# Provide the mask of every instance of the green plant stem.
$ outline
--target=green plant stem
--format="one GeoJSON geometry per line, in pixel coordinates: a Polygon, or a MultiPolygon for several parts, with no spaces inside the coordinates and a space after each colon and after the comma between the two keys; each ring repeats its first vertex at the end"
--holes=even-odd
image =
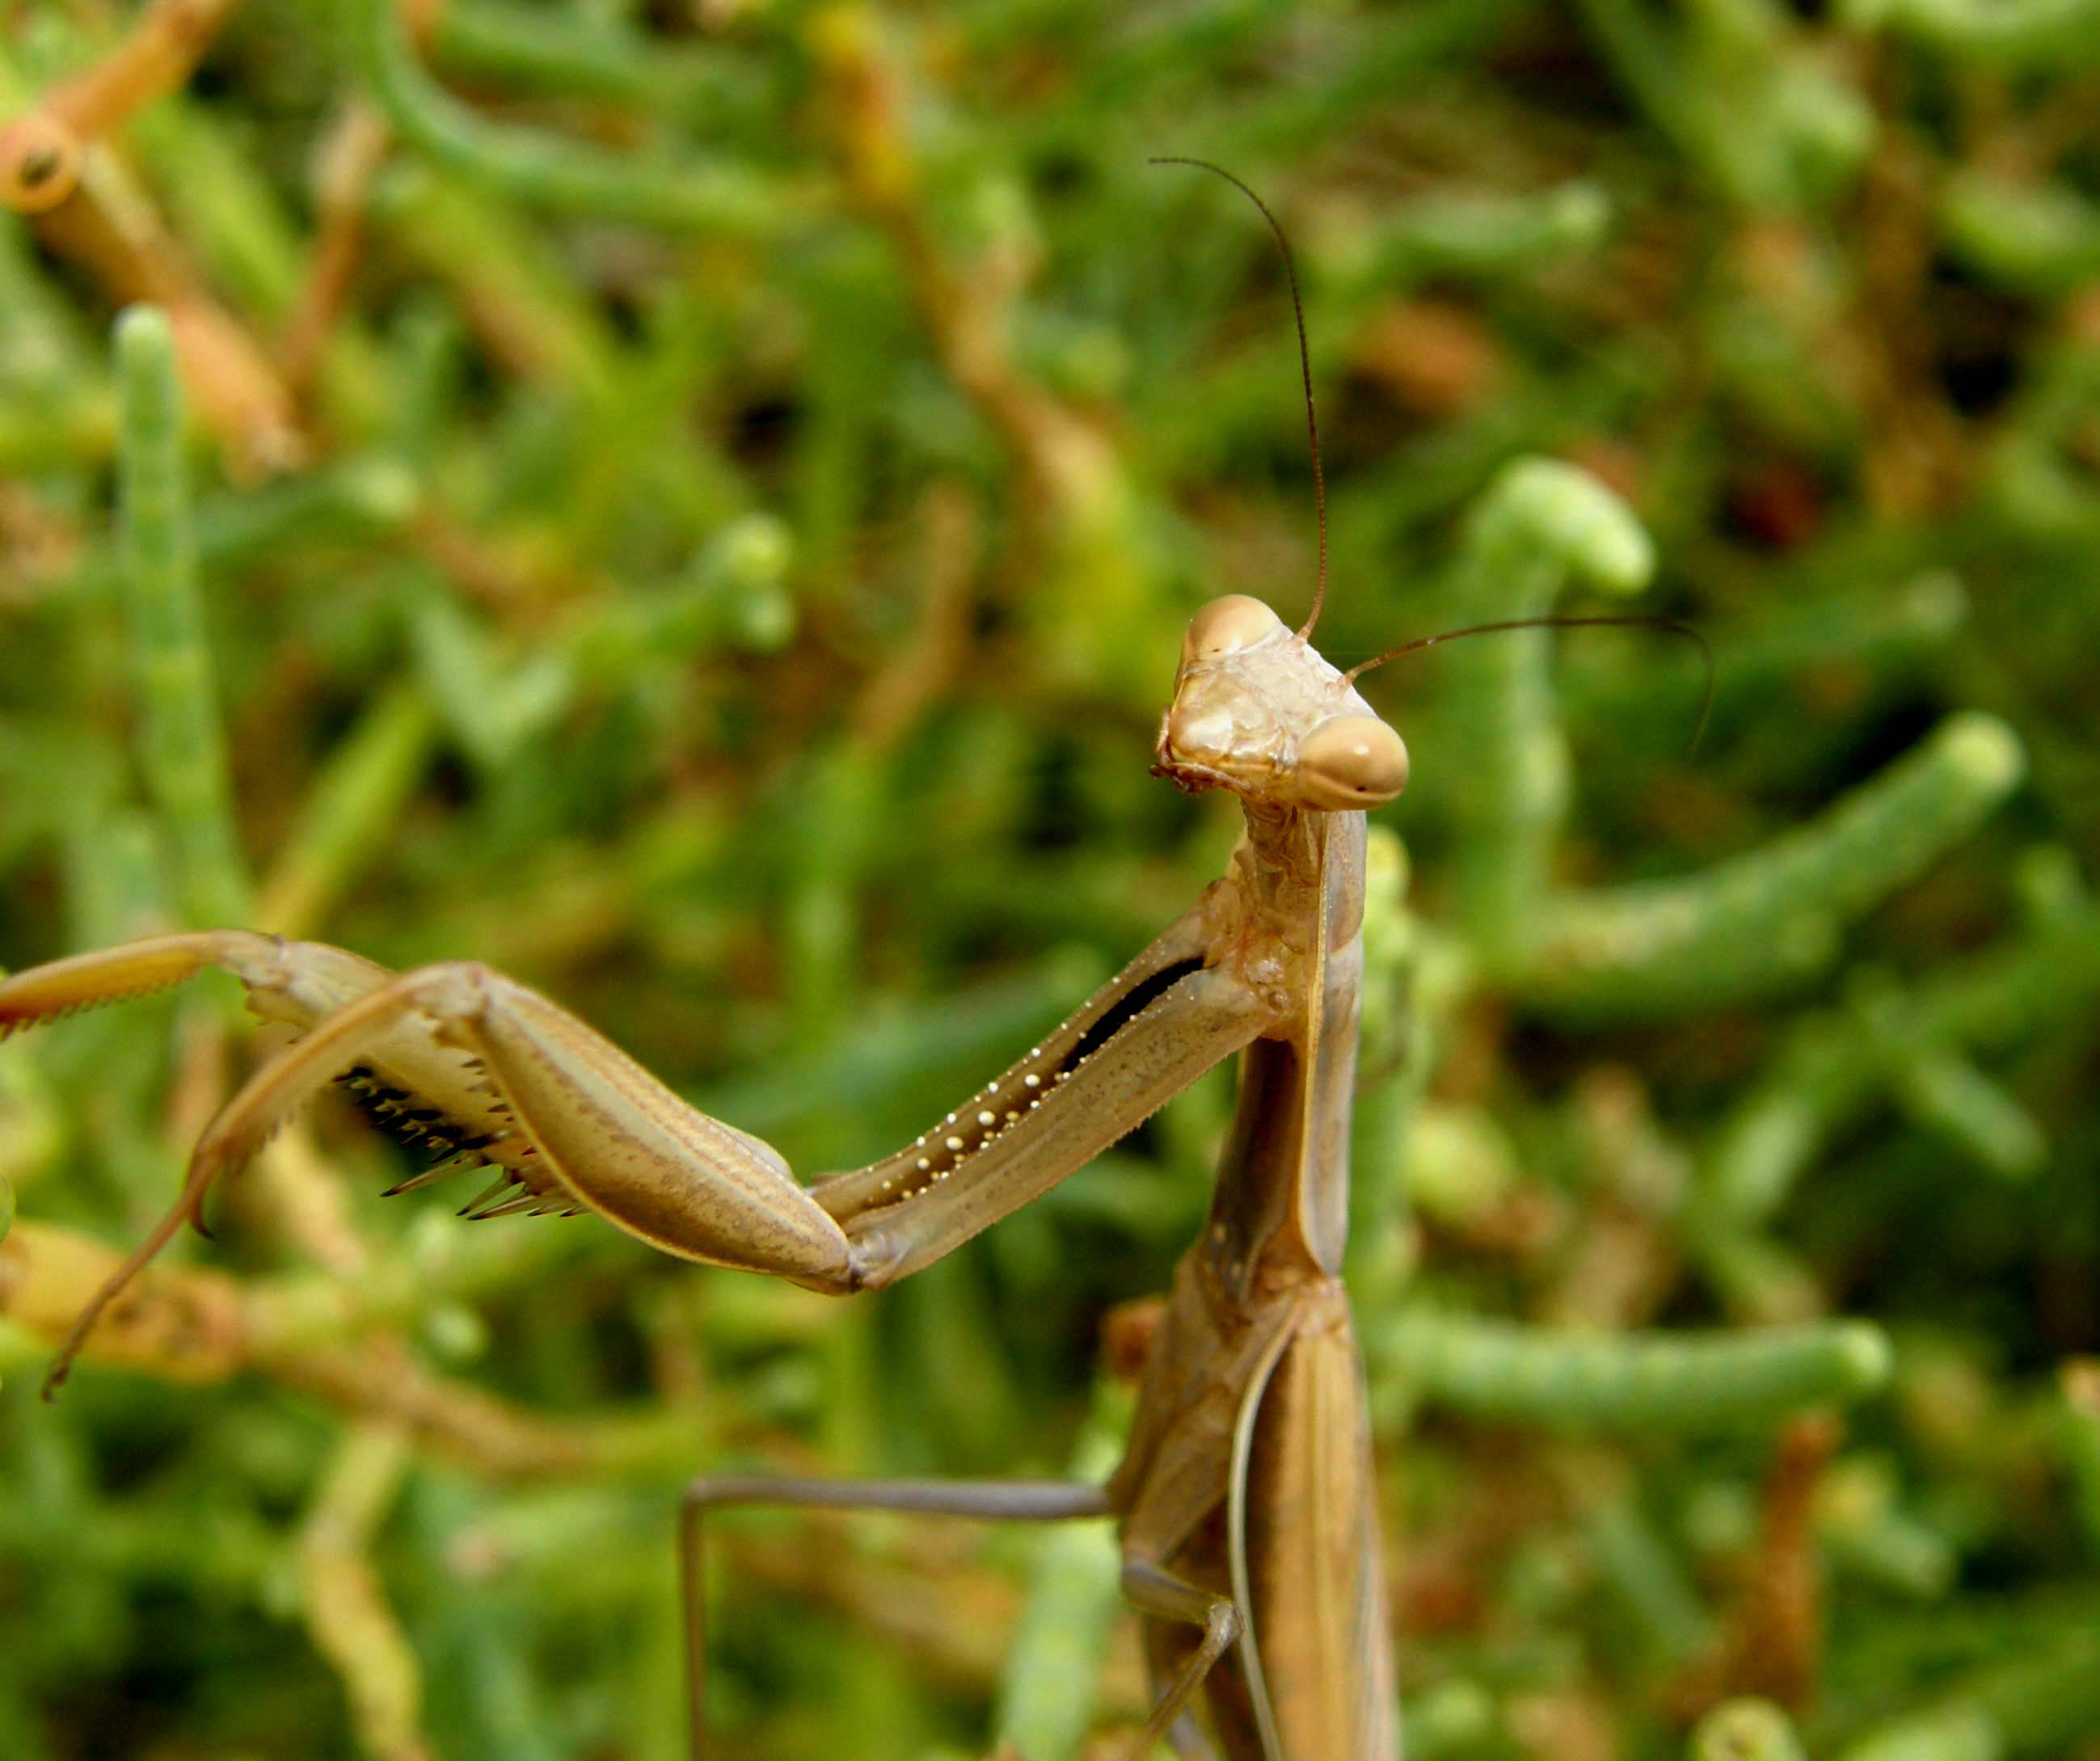
{"type": "Polygon", "coordinates": [[[1553,258],[1594,249],[1603,241],[1612,218],[1611,202],[1599,185],[1577,179],[1538,194],[1518,196],[1440,196],[1420,197],[1397,207],[1382,227],[1353,227],[1319,260],[1323,287],[1348,295],[1375,294],[1388,299],[1395,285],[1433,276],[1453,276],[1494,280],[1553,258]]]}
{"type": "Polygon", "coordinates": [[[2040,1653],[1982,1670],[1929,1708],[1894,1720],[1841,1751],[1838,1761],[1998,1761],[2018,1755],[2065,1755],[2080,1738],[2100,1731],[2100,1634],[2089,1631],[2063,1634],[2040,1653]]]}
{"type": "Polygon", "coordinates": [[[1857,92],[1798,52],[1788,13],[1768,0],[1701,0],[1672,15],[1660,14],[1627,0],[1582,0],[1582,19],[1621,80],[1648,115],[1728,199],[1744,206],[1807,206],[1850,184],[1873,139],[1874,115],[1857,92]]]}
{"type": "MultiPolygon", "coordinates": [[[[1454,804],[1463,831],[1458,861],[1460,907],[1484,965],[1494,973],[1507,969],[1529,939],[1546,884],[1552,846],[1568,805],[1568,758],[1555,711],[1549,668],[1555,632],[1532,629],[1454,643],[1444,660],[1457,748],[1466,753],[1469,783],[1454,804]]],[[[1652,567],[1652,547],[1631,514],[1599,483],[1570,466],[1529,459],[1505,468],[1476,509],[1449,598],[1455,625],[1546,617],[1564,588],[1579,580],[1614,596],[1630,595],[1645,585],[1652,567]]]]}
{"type": "Polygon", "coordinates": [[[1764,1425],[1805,1407],[1856,1400],[1879,1388],[1890,1371],[1890,1349],[1881,1330],[1862,1322],[1815,1324],[1711,1336],[1658,1333],[1585,1335],[1542,1332],[1514,1323],[1425,1314],[1413,1315],[1401,1323],[1400,1354],[1423,1399],[1478,1417],[1569,1429],[1695,1430],[1764,1425]]]}
{"type": "Polygon", "coordinates": [[[262,887],[255,921],[265,930],[291,937],[309,936],[360,869],[383,852],[427,766],[436,741],[437,718],[426,695],[412,686],[398,685],[377,699],[320,770],[262,887]]]}
{"type": "Polygon", "coordinates": [[[1711,1642],[1712,1626],[1692,1586],[1668,1542],[1627,1490],[1614,1489],[1588,1500],[1584,1524],[1602,1582],[1613,1590],[1656,1653],[1672,1664],[1682,1667],[1711,1642]]]}
{"type": "Polygon", "coordinates": [[[669,46],[663,38],[615,28],[600,17],[585,18],[543,8],[479,0],[452,0],[439,13],[430,42],[433,60],[450,70],[530,90],[543,90],[567,100],[598,99],[710,123],[722,134],[747,137],[761,126],[761,111],[773,82],[761,66],[719,42],[688,50],[669,46]]]}
{"type": "Polygon", "coordinates": [[[2010,794],[2024,768],[2021,745],[2011,730],[1996,718],[1973,712],[1952,717],[1914,750],[1811,823],[1742,856],[1684,879],[1555,899],[1522,978],[1528,1001],[1551,1010],[1584,1015],[1643,1016],[1729,1004],[1797,986],[1835,956],[1841,927],[1917,875],[1969,832],[2010,794]]]}
{"type": "Polygon", "coordinates": [[[236,837],[225,749],[199,592],[183,444],[182,400],[172,329],[165,313],[137,306],[120,317],[115,335],[121,405],[120,475],[126,599],[140,708],[139,756],[148,786],[173,845],[185,915],[198,925],[236,925],[248,920],[250,891],[236,837]]]}
{"type": "MultiPolygon", "coordinates": [[[[1952,179],[1940,201],[1941,227],[1955,254],[1991,282],[2033,296],[2049,299],[2073,292],[2100,271],[2100,209],[2065,182],[2017,180],[1983,170],[1971,170],[1952,179]]],[[[2088,7],[2091,29],[2100,31],[2100,9],[2088,7]]]]}
{"type": "Polygon", "coordinates": [[[427,157],[496,195],[536,208],[674,232],[765,232],[807,205],[779,177],[766,178],[746,167],[686,158],[675,164],[607,153],[588,144],[489,122],[439,88],[415,61],[392,0],[353,0],[352,27],[361,68],[378,104],[393,126],[427,157]]]}
{"type": "MultiPolygon", "coordinates": [[[[1743,1225],[1755,1226],[1776,1212],[1800,1174],[1832,1137],[1862,1114],[1882,1091],[1890,1073],[1886,1058],[1847,1012],[1813,1016],[1795,1028],[1765,1079],[1736,1106],[1716,1135],[1701,1180],[1702,1206],[1743,1225]]],[[[1901,1005],[1909,1037],[1917,1044],[1986,1053],[2076,1019],[2100,993],[2100,907],[2086,905],[2040,925],[2018,942],[1917,986],[1901,1005]]]]}
{"type": "Polygon", "coordinates": [[[1693,1732],[1689,1750],[1690,1761],[1805,1761],[1805,1751],[1786,1714],[1768,1701],[1740,1698],[1724,1703],[1702,1718],[1693,1732]]]}
{"type": "MultiPolygon", "coordinates": [[[[1047,1525],[1039,1540],[1026,1602],[1002,1671],[994,1722],[995,1741],[1010,1746],[1020,1761],[1069,1761],[1080,1753],[1093,1718],[1096,1684],[1113,1631],[1123,1615],[1119,1556],[1112,1530],[1102,1524],[1068,1523],[1047,1525]]],[[[1121,1453],[1130,1402],[1125,1392],[1105,1381],[1096,1390],[1095,1410],[1071,1454],[1069,1472],[1075,1479],[1099,1481],[1112,1472],[1121,1453]]]]}
{"type": "Polygon", "coordinates": [[[1947,55],[2007,68],[2032,68],[2062,73],[2100,59],[2100,7],[2092,0],[1851,0],[1839,10],[1855,28],[1882,28],[1925,44],[1947,55]]]}

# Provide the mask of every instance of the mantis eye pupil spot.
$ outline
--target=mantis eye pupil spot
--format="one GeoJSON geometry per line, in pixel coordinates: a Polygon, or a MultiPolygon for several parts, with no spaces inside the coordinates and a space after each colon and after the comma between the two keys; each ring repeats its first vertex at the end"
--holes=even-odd
{"type": "Polygon", "coordinates": [[[1263,602],[1245,594],[1231,594],[1217,598],[1201,608],[1192,618],[1184,640],[1182,666],[1216,659],[1251,646],[1282,628],[1282,620],[1263,602]]]}
{"type": "Polygon", "coordinates": [[[1312,730],[1302,743],[1299,753],[1299,782],[1301,794],[1309,805],[1339,810],[1379,805],[1396,797],[1405,788],[1410,770],[1406,749],[1398,734],[1377,717],[1363,714],[1335,717],[1312,730]]]}

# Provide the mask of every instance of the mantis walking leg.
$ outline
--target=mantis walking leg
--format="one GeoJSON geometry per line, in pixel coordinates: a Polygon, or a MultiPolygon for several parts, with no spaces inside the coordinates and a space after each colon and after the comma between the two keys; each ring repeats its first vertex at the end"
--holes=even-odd
{"type": "Polygon", "coordinates": [[[1047,1521],[1105,1517],[1114,1514],[1103,1488],[1088,1482],[1052,1481],[856,1480],[782,1476],[702,1476],[690,1482],[681,1504],[680,1556],[686,1639],[689,1728],[692,1761],[706,1761],[705,1688],[706,1645],[704,1521],[708,1509],[741,1505],[892,1512],[994,1520],[1047,1521]]]}
{"type": "Polygon", "coordinates": [[[1132,1557],[1127,1559],[1120,1578],[1124,1595],[1141,1615],[1186,1623],[1201,1629],[1202,1639],[1162,1692],[1132,1751],[1132,1758],[1145,1757],[1176,1724],[1218,1662],[1239,1638],[1244,1626],[1238,1608],[1229,1599],[1183,1580],[1146,1558],[1132,1557]]]}
{"type": "MultiPolygon", "coordinates": [[[[689,1714],[692,1761],[706,1761],[704,1517],[709,1509],[743,1505],[890,1512],[982,1520],[1045,1521],[1099,1518],[1116,1515],[1105,1488],[1085,1481],[864,1480],[703,1475],[689,1484],[681,1505],[680,1551],[687,1649],[689,1714]]],[[[1214,1666],[1239,1637],[1243,1624],[1232,1600],[1184,1581],[1147,1558],[1127,1558],[1120,1575],[1124,1596],[1140,1613],[1198,1626],[1202,1639],[1161,1695],[1131,1750],[1133,1757],[1146,1756],[1176,1723],[1214,1666]]]]}

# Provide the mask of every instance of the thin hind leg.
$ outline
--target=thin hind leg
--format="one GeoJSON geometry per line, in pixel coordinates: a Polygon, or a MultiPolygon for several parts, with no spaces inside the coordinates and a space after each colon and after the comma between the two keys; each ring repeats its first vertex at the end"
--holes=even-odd
{"type": "Polygon", "coordinates": [[[706,1642],[704,1547],[704,1516],[712,1508],[737,1505],[880,1511],[996,1520],[1061,1520],[1113,1516],[1105,1490],[1092,1483],[1061,1481],[935,1481],[703,1476],[690,1482],[682,1502],[680,1552],[686,1644],[689,1728],[692,1761],[706,1761],[705,1689],[706,1642]]]}

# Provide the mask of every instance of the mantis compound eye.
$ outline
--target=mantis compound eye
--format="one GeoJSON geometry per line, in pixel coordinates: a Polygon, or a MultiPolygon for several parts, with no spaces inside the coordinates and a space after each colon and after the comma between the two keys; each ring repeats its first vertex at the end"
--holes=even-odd
{"type": "Polygon", "coordinates": [[[1315,727],[1299,745],[1298,768],[1299,791],[1310,805],[1335,810],[1361,810],[1393,800],[1405,788],[1410,774],[1409,758],[1401,737],[1383,722],[1369,715],[1346,715],[1332,718],[1315,727]]]}
{"type": "Polygon", "coordinates": [[[1202,607],[1192,618],[1184,638],[1181,666],[1216,659],[1247,647],[1282,628],[1282,621],[1267,605],[1249,595],[1235,594],[1221,597],[1202,607]]]}

